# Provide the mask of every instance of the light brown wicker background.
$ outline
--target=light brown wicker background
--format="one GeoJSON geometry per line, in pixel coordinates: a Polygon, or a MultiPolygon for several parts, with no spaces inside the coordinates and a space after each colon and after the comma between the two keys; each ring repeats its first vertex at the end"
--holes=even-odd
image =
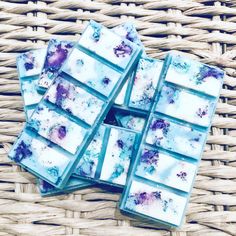
{"type": "Polygon", "coordinates": [[[147,0],[98,0],[94,1],[78,0],[50,0],[46,1],[8,0],[0,0],[0,164],[0,236],[17,235],[88,235],[109,236],[120,235],[149,236],[154,235],[187,236],[217,236],[236,235],[236,92],[234,88],[236,84],[236,22],[236,2],[228,0],[215,1],[201,0],[167,0],[163,1],[147,0]],[[15,63],[17,53],[44,45],[53,36],[76,40],[83,29],[85,24],[89,19],[93,19],[109,27],[113,27],[129,19],[135,23],[150,56],[158,58],[163,58],[168,50],[174,49],[182,51],[195,58],[207,63],[220,66],[226,70],[227,74],[211,132],[192,196],[184,226],[178,232],[171,232],[154,228],[137,221],[124,218],[117,209],[119,195],[106,192],[97,188],[87,189],[59,197],[41,198],[36,189],[33,176],[21,170],[7,159],[7,151],[22,127],[25,118],[22,109],[23,104],[20,95],[15,63]]]}

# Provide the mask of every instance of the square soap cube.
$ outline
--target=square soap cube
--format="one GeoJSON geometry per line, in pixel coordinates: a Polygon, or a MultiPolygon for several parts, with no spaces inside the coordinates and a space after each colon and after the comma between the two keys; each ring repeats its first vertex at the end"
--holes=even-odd
{"type": "Polygon", "coordinates": [[[167,223],[174,225],[179,225],[181,222],[187,200],[186,198],[178,194],[173,193],[168,190],[158,186],[154,187],[144,183],[134,180],[131,184],[129,189],[127,191],[127,199],[124,207],[129,211],[134,213],[138,213],[161,221],[167,223]]]}

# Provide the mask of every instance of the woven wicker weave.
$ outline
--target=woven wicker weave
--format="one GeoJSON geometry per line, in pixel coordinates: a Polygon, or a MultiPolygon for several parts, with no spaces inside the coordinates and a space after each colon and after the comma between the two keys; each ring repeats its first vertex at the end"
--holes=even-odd
{"type": "Polygon", "coordinates": [[[236,63],[234,59],[236,55],[236,1],[224,0],[215,1],[201,0],[165,0],[161,1],[149,0],[98,0],[94,1],[78,0],[60,0],[34,1],[20,0],[0,0],[0,163],[0,235],[98,235],[104,236],[125,235],[143,236],[160,235],[183,236],[213,236],[236,235],[236,103],[236,92],[234,88],[236,84],[236,63]],[[161,230],[149,225],[122,216],[117,208],[118,194],[109,193],[97,188],[85,189],[71,194],[58,197],[41,198],[34,184],[35,180],[33,176],[22,170],[8,160],[7,153],[16,136],[22,128],[25,117],[22,108],[23,103],[19,91],[19,85],[15,65],[15,60],[17,53],[44,45],[52,35],[68,39],[77,39],[88,19],[93,19],[109,27],[113,27],[120,24],[128,19],[134,22],[150,57],[163,58],[168,51],[172,49],[183,51],[190,56],[204,62],[223,67],[226,71],[227,75],[213,124],[190,203],[184,226],[178,231],[172,232],[161,230]]]}

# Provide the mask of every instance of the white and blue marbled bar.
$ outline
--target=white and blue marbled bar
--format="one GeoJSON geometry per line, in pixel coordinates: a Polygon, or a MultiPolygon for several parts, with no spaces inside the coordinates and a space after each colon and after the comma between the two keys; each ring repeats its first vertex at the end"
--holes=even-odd
{"type": "MultiPolygon", "coordinates": [[[[9,154],[10,158],[17,161],[19,164],[56,187],[63,188],[79,161],[96,132],[98,128],[126,80],[128,76],[133,69],[142,53],[141,49],[131,42],[124,39],[97,23],[92,21],[88,26],[73,50],[79,50],[85,54],[89,55],[93,60],[97,60],[103,67],[112,68],[119,77],[112,90],[109,96],[105,96],[96,88],[91,87],[84,83],[87,79],[81,79],[80,75],[90,77],[90,73],[85,74],[81,71],[76,78],[67,73],[66,67],[62,67],[60,75],[56,77],[37,107],[36,111],[32,114],[32,118],[40,108],[44,106],[48,108],[49,113],[53,112],[54,121],[47,124],[48,120],[41,117],[44,115],[38,115],[37,119],[40,123],[38,127],[43,127],[36,130],[34,122],[28,123],[19,137],[21,141],[26,133],[32,137],[32,141],[39,140],[46,144],[44,146],[57,151],[64,156],[64,165],[58,165],[54,162],[55,166],[52,168],[57,169],[53,177],[49,177],[51,172],[48,169],[48,167],[38,163],[38,170],[35,166],[36,159],[38,159],[38,155],[34,155],[33,148],[25,157],[23,149],[19,149],[23,153],[19,154],[21,158],[16,158],[16,151],[18,147],[18,140],[13,147],[9,154]],[[63,140],[67,139],[67,136],[74,132],[73,130],[78,130],[78,126],[80,126],[82,137],[73,139],[73,144],[64,144],[63,140]],[[93,45],[97,48],[106,47],[106,51],[94,50],[93,45]],[[86,94],[92,99],[87,99],[81,102],[81,98],[86,94]],[[60,121],[58,115],[63,117],[69,122],[60,121]],[[106,38],[113,39],[107,43],[106,38]],[[64,125],[63,130],[57,127],[64,125]],[[76,141],[78,141],[77,149],[75,146],[76,141]],[[62,130],[63,136],[59,137],[62,130]],[[89,109],[94,106],[97,109],[89,109]],[[73,153],[75,147],[77,152],[73,153]],[[79,108],[76,104],[80,104],[79,108]]],[[[103,75],[98,74],[91,72],[99,78],[103,75]]],[[[104,72],[104,79],[107,75],[107,68],[104,72]]],[[[27,148],[31,150],[31,144],[27,148]]],[[[113,79],[108,77],[109,81],[113,79]]],[[[51,159],[57,159],[55,156],[51,159]]]]}
{"type": "MultiPolygon", "coordinates": [[[[32,104],[32,98],[33,92],[37,98],[26,114],[27,120],[28,120],[35,108],[35,107],[42,97],[44,92],[43,87],[47,88],[51,84],[52,78],[63,63],[70,51],[71,47],[74,43],[73,42],[56,40],[57,39],[51,39],[47,48],[47,54],[44,48],[44,55],[39,52],[43,49],[34,50],[34,61],[38,61],[41,60],[41,67],[36,71],[30,72],[35,76],[27,77],[28,81],[27,81],[31,86],[27,85],[23,91],[22,89],[22,93],[25,104],[30,103],[32,104]],[[43,60],[46,53],[46,62],[43,63],[43,60]],[[59,61],[61,57],[64,61],[59,61]],[[43,72],[41,72],[43,64],[43,72]],[[40,82],[38,81],[40,76],[40,82]]],[[[70,191],[94,185],[91,182],[79,179],[75,177],[71,177],[63,191],[56,189],[53,185],[49,184],[45,181],[39,179],[39,190],[43,196],[50,196],[50,195],[63,193],[67,191],[70,191]]],[[[86,151],[83,157],[78,165],[85,173],[86,167],[90,168],[87,171],[91,168],[94,172],[98,163],[93,163],[93,167],[91,167],[91,163],[90,158],[95,162],[99,160],[92,157],[98,156],[101,151],[102,145],[101,140],[97,137],[100,132],[98,131],[93,140],[86,151]]],[[[114,32],[136,44],[143,47],[136,30],[133,24],[129,23],[125,23],[112,29],[114,32]]],[[[126,124],[122,121],[126,119],[125,115],[122,119],[120,126],[126,127],[130,129],[136,129],[136,125],[138,127],[140,132],[142,128],[141,124],[144,123],[144,119],[137,117],[130,116],[131,121],[126,124]]],[[[20,63],[24,62],[25,64],[27,58],[26,55],[22,54],[20,63]]],[[[19,74],[19,79],[22,85],[24,81],[24,76],[22,82],[22,78],[19,74]]],[[[102,87],[107,91],[107,87],[111,87],[106,84],[102,87]]],[[[34,65],[27,69],[30,70],[35,70],[34,65]]],[[[122,94],[121,91],[119,97],[122,98],[122,94]]],[[[59,129],[63,131],[64,126],[59,129]]],[[[29,55],[33,54],[30,50],[29,55]]],[[[60,139],[57,139],[57,142],[60,142],[60,139]]],[[[21,67],[21,66],[18,62],[18,66],[21,67]]],[[[126,85],[129,84],[127,80],[126,85]]],[[[109,72],[113,72],[110,69],[109,72]]],[[[94,177],[92,174],[90,177],[94,177]]],[[[143,51],[143,56],[145,53],[143,51]]]]}
{"type": "Polygon", "coordinates": [[[120,209],[125,213],[134,216],[138,218],[147,220],[166,228],[174,228],[180,226],[184,216],[198,167],[204,148],[218,99],[220,90],[223,84],[224,72],[218,68],[208,65],[203,64],[181,56],[176,53],[171,53],[165,60],[163,72],[161,76],[159,85],[154,97],[155,101],[152,106],[144,132],[142,137],[142,141],[133,165],[132,166],[125,190],[120,203],[120,209]]]}

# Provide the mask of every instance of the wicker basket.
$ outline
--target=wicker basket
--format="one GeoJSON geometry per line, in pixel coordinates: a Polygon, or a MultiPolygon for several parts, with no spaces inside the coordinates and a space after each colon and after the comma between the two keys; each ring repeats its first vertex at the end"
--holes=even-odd
{"type": "Polygon", "coordinates": [[[142,236],[161,235],[184,236],[213,236],[236,235],[236,109],[236,92],[234,88],[236,84],[235,60],[236,54],[236,2],[228,0],[211,1],[205,0],[164,0],[160,1],[150,0],[60,0],[34,1],[20,0],[0,0],[0,162],[0,236],[7,235],[95,235],[102,236],[127,235],[142,236]],[[76,39],[83,29],[85,24],[89,19],[93,19],[109,27],[113,27],[124,22],[128,19],[134,22],[150,56],[157,58],[163,58],[168,51],[172,49],[183,51],[190,56],[204,62],[223,67],[227,71],[227,76],[218,106],[217,111],[197,178],[185,222],[180,230],[171,232],[159,229],[141,222],[122,216],[117,208],[119,195],[107,192],[98,188],[85,189],[70,194],[57,197],[41,198],[37,192],[34,177],[9,161],[7,157],[7,153],[13,141],[22,128],[25,117],[22,109],[23,103],[20,95],[15,63],[16,53],[43,46],[52,35],[66,39],[76,39]]]}

